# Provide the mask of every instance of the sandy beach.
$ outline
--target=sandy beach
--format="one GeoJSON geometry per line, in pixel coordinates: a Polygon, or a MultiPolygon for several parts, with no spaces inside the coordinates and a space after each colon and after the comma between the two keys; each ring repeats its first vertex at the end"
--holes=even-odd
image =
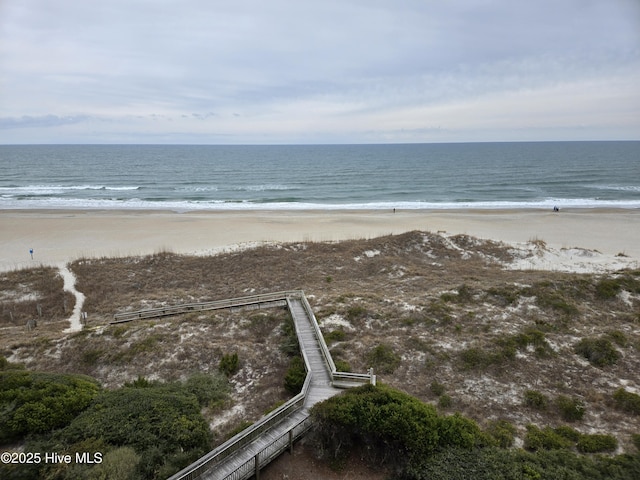
{"type": "Polygon", "coordinates": [[[640,260],[640,211],[627,209],[577,209],[558,212],[544,210],[470,210],[350,211],[346,210],[302,211],[217,211],[178,213],[165,211],[89,210],[10,210],[0,211],[0,270],[7,270],[42,264],[60,264],[82,257],[144,255],[160,251],[194,254],[209,254],[267,242],[328,241],[367,238],[416,230],[470,235],[510,243],[524,243],[540,239],[556,251],[577,248],[596,251],[609,258],[622,254],[631,262],[640,260]]]}

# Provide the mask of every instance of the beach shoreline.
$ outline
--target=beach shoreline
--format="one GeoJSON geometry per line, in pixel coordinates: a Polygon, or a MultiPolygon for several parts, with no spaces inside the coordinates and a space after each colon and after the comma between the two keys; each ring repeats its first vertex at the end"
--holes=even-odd
{"type": "Polygon", "coordinates": [[[559,212],[540,209],[481,210],[477,209],[443,210],[266,210],[219,210],[178,212],[161,210],[0,210],[0,270],[18,269],[41,264],[58,265],[80,258],[136,256],[166,251],[183,254],[213,254],[266,243],[285,243],[305,241],[329,242],[354,239],[364,239],[416,230],[445,233],[449,235],[461,234],[513,244],[540,241],[557,250],[577,248],[596,251],[607,256],[623,256],[639,261],[640,255],[640,209],[563,209],[559,212]]]}

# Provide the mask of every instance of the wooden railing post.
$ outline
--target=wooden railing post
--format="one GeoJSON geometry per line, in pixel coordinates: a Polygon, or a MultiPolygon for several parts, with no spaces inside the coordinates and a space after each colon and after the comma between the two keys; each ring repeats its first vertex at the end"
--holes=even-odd
{"type": "Polygon", "coordinates": [[[260,467],[259,460],[259,453],[257,453],[254,458],[255,460],[255,479],[258,480],[259,480],[260,467]]]}
{"type": "Polygon", "coordinates": [[[288,431],[289,439],[289,453],[292,454],[293,454],[293,429],[292,429],[288,431]]]}

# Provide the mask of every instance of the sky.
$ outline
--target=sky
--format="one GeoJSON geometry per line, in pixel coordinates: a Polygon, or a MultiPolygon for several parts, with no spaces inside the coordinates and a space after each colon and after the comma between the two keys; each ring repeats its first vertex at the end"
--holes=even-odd
{"type": "Polygon", "coordinates": [[[590,140],[640,140],[640,0],[213,0],[0,0],[0,144],[76,143],[237,144],[380,143],[590,140]]]}

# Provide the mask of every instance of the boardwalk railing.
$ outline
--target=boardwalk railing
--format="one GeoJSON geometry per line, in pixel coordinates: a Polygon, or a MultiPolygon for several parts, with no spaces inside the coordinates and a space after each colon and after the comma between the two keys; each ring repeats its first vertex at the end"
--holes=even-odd
{"type": "Polygon", "coordinates": [[[330,374],[333,385],[339,388],[346,388],[359,384],[376,383],[376,378],[371,368],[367,374],[360,374],[344,372],[338,372],[311,307],[302,290],[291,290],[265,294],[260,294],[242,297],[206,302],[201,302],[175,305],[129,312],[121,312],[114,314],[114,320],[111,324],[123,323],[139,319],[147,319],[175,315],[197,311],[201,311],[262,305],[268,306],[279,305],[291,306],[287,303],[289,298],[295,298],[300,300],[307,314],[311,320],[312,325],[330,374]]]}
{"type": "MultiPolygon", "coordinates": [[[[303,407],[306,396],[310,386],[311,376],[308,372],[303,388],[300,393],[281,406],[238,434],[216,448],[195,462],[173,476],[168,480],[189,480],[196,479],[202,474],[226,458],[240,450],[275,425],[303,407]]],[[[232,480],[238,480],[248,478],[278,455],[291,446],[294,441],[305,433],[311,427],[310,418],[306,417],[300,422],[288,430],[285,434],[257,453],[255,457],[239,466],[227,479],[232,480]],[[288,439],[283,444],[283,438],[288,439]]]]}
{"type": "Polygon", "coordinates": [[[244,307],[253,305],[270,304],[282,302],[283,307],[287,298],[292,297],[299,298],[305,294],[301,291],[284,291],[275,293],[261,294],[237,298],[205,302],[201,302],[175,305],[127,312],[119,312],[114,315],[114,320],[111,324],[128,322],[133,320],[154,318],[182,314],[192,312],[240,307],[244,307]]]}
{"type": "Polygon", "coordinates": [[[370,383],[376,385],[376,377],[371,368],[367,374],[363,374],[343,372],[338,372],[327,345],[321,332],[317,321],[310,305],[303,292],[300,300],[307,314],[311,320],[312,325],[330,374],[333,386],[340,388],[348,388],[362,384],[366,384],[370,383]]]}
{"type": "MultiPolygon", "coordinates": [[[[335,365],[313,312],[302,290],[293,290],[217,301],[186,304],[129,312],[116,313],[112,324],[132,321],[138,319],[154,318],[191,312],[258,305],[287,305],[291,311],[291,298],[299,299],[308,316],[334,386],[342,388],[346,388],[368,383],[375,384],[376,378],[371,369],[368,374],[337,372],[335,365]]],[[[171,477],[170,480],[190,480],[195,479],[225,459],[242,449],[261,436],[268,430],[302,409],[311,386],[312,376],[310,370],[310,363],[305,348],[300,348],[307,374],[300,393],[246,429],[217,447],[195,462],[171,477]]],[[[292,447],[294,441],[304,434],[311,427],[311,418],[307,415],[303,415],[300,421],[291,426],[284,434],[275,439],[249,459],[240,465],[230,474],[225,477],[229,480],[240,480],[249,478],[285,450],[292,447]]],[[[300,337],[297,324],[293,322],[299,339],[300,337]]]]}

